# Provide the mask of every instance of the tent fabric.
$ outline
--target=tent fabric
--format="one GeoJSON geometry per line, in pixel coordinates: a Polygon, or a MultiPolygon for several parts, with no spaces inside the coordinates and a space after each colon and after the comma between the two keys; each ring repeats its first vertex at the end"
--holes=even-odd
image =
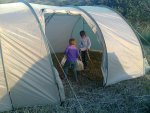
{"type": "Polygon", "coordinates": [[[125,21],[123,18],[113,11],[107,8],[101,7],[91,7],[87,6],[89,7],[82,7],[82,9],[83,9],[91,15],[95,20],[99,26],[102,32],[104,39],[106,43],[108,58],[108,72],[107,85],[115,83],[122,80],[133,78],[143,75],[144,75],[144,65],[142,49],[140,44],[139,41],[131,28],[125,21]]]}
{"type": "MultiPolygon", "coordinates": [[[[3,53],[3,57],[4,61],[7,80],[11,98],[12,98],[12,103],[14,107],[15,108],[27,106],[42,105],[44,105],[52,103],[59,103],[61,102],[59,101],[65,99],[64,94],[59,94],[65,92],[59,90],[63,90],[63,86],[60,79],[55,71],[56,71],[53,66],[52,68],[51,66],[45,45],[38,24],[35,19],[35,18],[32,13],[27,6],[22,3],[17,3],[13,4],[1,5],[0,14],[0,25],[1,29],[0,33],[1,43],[1,48],[3,53]],[[54,77],[55,75],[57,78],[57,82],[54,77]],[[15,11],[13,11],[9,9],[13,9],[15,11]],[[58,82],[58,86],[55,84],[58,82]],[[7,9],[8,6],[8,11],[7,9]],[[60,88],[57,87],[59,86],[60,88]]],[[[0,111],[7,110],[11,109],[10,101],[8,97],[8,93],[6,89],[4,78],[0,78],[3,80],[1,84],[2,84],[0,88],[3,88],[2,92],[0,93],[1,97],[0,103],[4,103],[4,107],[0,106],[0,111]]]]}
{"type": "Polygon", "coordinates": [[[0,36],[1,46],[0,59],[4,59],[0,61],[0,91],[1,89],[0,98],[0,111],[4,111],[12,109],[12,104],[14,108],[27,106],[42,105],[53,103],[58,103],[64,100],[65,98],[63,85],[59,77],[59,73],[50,61],[52,60],[47,49],[54,49],[54,51],[50,51],[51,53],[56,52],[63,52],[68,43],[68,39],[71,37],[75,37],[78,41],[80,37],[79,32],[80,30],[85,29],[90,37],[92,44],[92,49],[99,50],[103,52],[103,56],[101,68],[103,73],[104,81],[104,85],[110,85],[118,82],[124,80],[135,78],[144,75],[144,64],[142,50],[141,46],[136,36],[131,28],[120,15],[108,8],[104,7],[87,6],[73,7],[65,7],[42,5],[34,4],[30,4],[33,10],[23,3],[14,3],[10,4],[0,4],[0,36]],[[35,19],[37,19],[33,13],[35,11],[40,23],[35,19]],[[8,89],[7,85],[6,80],[8,81],[8,89]],[[42,26],[42,29],[39,27],[42,26]]]}
{"type": "Polygon", "coordinates": [[[45,13],[50,14],[56,13],[55,14],[46,27],[46,33],[51,42],[55,42],[52,44],[56,52],[64,51],[69,35],[70,30],[72,25],[69,24],[69,22],[75,23],[77,20],[77,16],[75,15],[81,15],[92,29],[95,34],[98,34],[100,39],[99,39],[101,43],[99,44],[105,43],[106,45],[106,49],[103,45],[104,50],[101,48],[105,54],[104,54],[103,58],[103,63],[102,68],[104,79],[104,83],[107,85],[113,84],[120,81],[135,78],[144,75],[144,60],[141,46],[138,39],[135,34],[131,28],[121,16],[112,10],[105,7],[81,6],[81,10],[77,8],[71,7],[54,7],[46,8],[46,9],[45,13]],[[70,15],[74,15],[74,21],[72,18],[68,18],[63,20],[64,16],[65,15],[59,15],[59,16],[56,14],[68,14],[69,11],[70,15]],[[61,41],[59,42],[57,38],[61,38],[59,37],[63,38],[63,42],[61,41]],[[98,26],[98,27],[96,25],[92,20],[93,19],[94,19],[98,26]],[[89,14],[87,15],[85,14],[82,10],[83,10],[89,14]],[[53,45],[59,45],[60,48],[59,48],[53,45]],[[57,29],[60,33],[56,33],[57,29]],[[101,37],[100,35],[101,35],[99,32],[103,33],[101,37]],[[90,14],[91,18],[87,16],[90,14]],[[71,25],[68,28],[67,25],[71,25]],[[101,31],[98,30],[98,28],[99,27],[101,31]],[[107,54],[104,52],[107,51],[107,54]],[[64,28],[65,25],[65,30],[64,28]],[[57,27],[56,29],[54,28],[57,27]]]}
{"type": "MultiPolygon", "coordinates": [[[[12,109],[11,103],[8,90],[7,89],[6,81],[4,73],[3,63],[2,60],[1,60],[0,61],[0,113],[1,111],[10,110],[12,109]]],[[[1,59],[2,59],[2,55],[1,46],[0,48],[0,59],[1,59]]]]}
{"type": "Polygon", "coordinates": [[[68,46],[68,41],[71,36],[71,32],[73,28],[74,24],[78,19],[79,18],[81,17],[77,16],[74,16],[58,15],[57,14],[54,16],[53,17],[46,26],[45,28],[46,28],[45,30],[47,37],[49,41],[54,49],[55,52],[64,52],[66,47],[67,44],[68,46]],[[63,40],[60,39],[63,38],[63,40]],[[59,17],[61,16],[61,18],[59,17]],[[52,26],[54,27],[51,27],[52,26]]]}
{"type": "MultiPolygon", "coordinates": [[[[92,43],[92,49],[94,48],[95,49],[96,47],[96,50],[103,51],[103,61],[101,68],[103,73],[104,79],[104,81],[106,81],[107,75],[107,60],[106,56],[107,52],[104,50],[106,50],[105,43],[102,37],[103,37],[101,32],[100,32],[98,28],[99,28],[93,20],[86,14],[77,8],[71,7],[66,7],[50,6],[50,8],[47,8],[47,6],[44,6],[32,4],[32,5],[35,9],[36,12],[38,12],[37,10],[41,9],[41,10],[45,9],[44,10],[43,14],[50,14],[54,15],[49,21],[49,23],[44,23],[46,24],[45,29],[46,33],[45,33],[50,42],[53,42],[52,45],[58,43],[59,46],[55,46],[54,48],[55,52],[63,52],[65,45],[69,44],[68,43],[66,39],[67,37],[69,40],[69,35],[66,37],[65,38],[66,34],[70,34],[71,37],[75,37],[77,41],[79,41],[79,32],[84,29],[88,30],[86,31],[89,36],[92,36],[89,38],[94,38],[96,39],[91,39],[92,43]],[[75,21],[72,27],[72,29],[70,25],[70,28],[63,27],[61,27],[65,25],[69,26],[68,25],[70,22],[71,24],[74,19],[71,19],[70,17],[65,20],[66,19],[59,21],[59,22],[58,26],[57,23],[58,21],[55,19],[54,21],[55,15],[62,15],[60,18],[62,18],[63,15],[69,16],[71,15],[75,17],[74,18],[78,16],[81,16],[81,18],[79,22],[75,21]],[[62,30],[59,30],[59,32],[65,31],[64,32],[68,30],[66,30],[64,29],[69,29],[69,31],[71,31],[71,33],[67,32],[65,35],[59,34],[58,35],[57,29],[54,30],[55,27],[60,27],[58,28],[62,30]],[[82,24],[84,20],[87,24],[85,28],[81,26],[80,21],[82,24]],[[59,44],[57,39],[61,37],[63,40],[59,41],[61,42],[59,44]],[[58,49],[56,49],[60,46],[64,48],[58,49]],[[73,32],[75,31],[76,34],[77,35],[73,35],[73,32]],[[56,40],[51,40],[54,38],[56,40]],[[52,20],[53,22],[53,23],[51,22],[52,20]],[[95,47],[93,47],[94,44],[95,47]],[[73,27],[76,26],[75,28],[73,27]],[[54,25],[55,22],[55,26],[54,25]],[[70,30],[71,28],[72,30],[70,30]],[[77,36],[78,38],[76,38],[77,36]]],[[[43,18],[41,16],[41,14],[39,18],[43,18]]]]}

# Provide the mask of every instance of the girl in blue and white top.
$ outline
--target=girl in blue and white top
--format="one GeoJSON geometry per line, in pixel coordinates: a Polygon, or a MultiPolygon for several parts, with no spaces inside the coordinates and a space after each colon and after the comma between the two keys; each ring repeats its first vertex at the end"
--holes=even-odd
{"type": "Polygon", "coordinates": [[[77,60],[79,56],[79,52],[76,46],[76,40],[74,38],[70,38],[69,41],[69,45],[66,49],[65,51],[65,55],[67,58],[67,59],[64,65],[64,70],[65,74],[64,78],[67,79],[67,76],[69,67],[71,67],[72,71],[73,69],[74,75],[74,81],[78,81],[77,78],[77,60]]]}
{"type": "Polygon", "coordinates": [[[79,46],[80,48],[82,61],[84,65],[84,69],[87,69],[88,59],[88,52],[91,46],[91,42],[89,37],[86,35],[85,31],[80,31],[80,34],[81,38],[79,44],[79,46]]]}

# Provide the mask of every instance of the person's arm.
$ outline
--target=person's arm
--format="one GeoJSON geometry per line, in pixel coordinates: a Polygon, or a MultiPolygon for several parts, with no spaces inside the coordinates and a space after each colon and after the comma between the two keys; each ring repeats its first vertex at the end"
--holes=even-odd
{"type": "Polygon", "coordinates": [[[91,42],[89,37],[86,37],[89,39],[87,40],[88,42],[87,41],[88,45],[87,49],[89,50],[91,46],[91,42]]]}
{"type": "Polygon", "coordinates": [[[67,47],[64,53],[64,54],[67,58],[68,51],[68,47],[67,47]]]}

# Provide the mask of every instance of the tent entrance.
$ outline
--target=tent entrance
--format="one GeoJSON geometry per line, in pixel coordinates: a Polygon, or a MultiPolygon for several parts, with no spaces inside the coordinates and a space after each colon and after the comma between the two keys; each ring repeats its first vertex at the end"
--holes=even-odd
{"type": "MultiPolygon", "coordinates": [[[[101,70],[102,58],[103,53],[102,50],[103,50],[101,44],[97,41],[97,37],[96,36],[87,23],[81,16],[82,15],[78,15],[60,14],[46,14],[44,15],[45,19],[45,32],[48,39],[49,43],[53,49],[51,52],[53,60],[53,62],[60,75],[60,76],[62,79],[64,75],[62,70],[59,64],[64,55],[64,52],[68,44],[70,38],[75,38],[77,42],[77,46],[79,47],[80,34],[79,34],[81,30],[84,30],[86,32],[90,39],[92,44],[91,49],[89,53],[89,55],[91,59],[88,64],[89,70],[82,72],[79,72],[78,76],[82,76],[83,72],[86,77],[91,80],[96,81],[97,81],[100,83],[102,83],[103,79],[101,70]],[[57,59],[60,62],[58,63],[57,59]],[[58,59],[55,58],[57,57],[58,59]]],[[[70,76],[72,75],[71,73],[70,76]]]]}

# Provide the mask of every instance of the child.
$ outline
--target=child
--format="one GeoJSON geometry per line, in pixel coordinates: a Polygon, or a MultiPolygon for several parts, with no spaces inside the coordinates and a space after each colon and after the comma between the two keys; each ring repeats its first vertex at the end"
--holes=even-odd
{"type": "Polygon", "coordinates": [[[84,65],[84,69],[86,70],[87,69],[88,59],[88,53],[87,53],[91,46],[91,42],[89,37],[86,35],[85,31],[80,31],[80,34],[81,38],[79,43],[81,54],[82,61],[84,65]]]}
{"type": "Polygon", "coordinates": [[[77,65],[77,60],[79,56],[79,52],[76,46],[76,42],[74,38],[71,38],[69,41],[69,45],[66,49],[65,52],[65,56],[66,54],[67,59],[64,65],[65,79],[67,78],[68,70],[68,69],[70,66],[72,70],[73,69],[74,76],[74,80],[77,81],[77,69],[76,71],[77,65]]]}

